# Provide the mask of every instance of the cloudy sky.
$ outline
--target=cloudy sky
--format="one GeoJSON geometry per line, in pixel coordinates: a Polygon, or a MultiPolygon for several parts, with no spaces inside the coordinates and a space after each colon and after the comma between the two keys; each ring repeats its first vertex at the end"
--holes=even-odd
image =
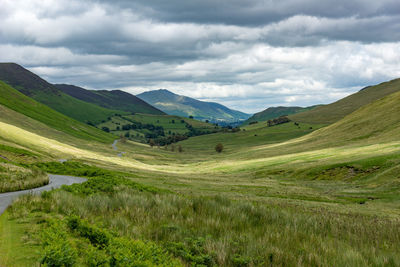
{"type": "Polygon", "coordinates": [[[303,106],[334,101],[356,91],[365,86],[400,77],[400,4],[397,0],[173,0],[12,0],[0,0],[0,62],[17,62],[54,83],[69,83],[92,89],[121,89],[135,94],[149,90],[165,88],[177,93],[205,100],[212,100],[249,113],[259,111],[270,106],[285,105],[296,105],[303,106]]]}

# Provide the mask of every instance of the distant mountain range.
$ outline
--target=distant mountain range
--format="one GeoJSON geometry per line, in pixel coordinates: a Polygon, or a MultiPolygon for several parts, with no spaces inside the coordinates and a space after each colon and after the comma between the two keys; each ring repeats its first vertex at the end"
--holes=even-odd
{"type": "Polygon", "coordinates": [[[32,98],[37,101],[48,106],[57,111],[76,120],[87,123],[98,124],[110,117],[116,114],[127,113],[142,113],[160,115],[165,113],[155,108],[133,95],[119,90],[113,91],[96,91],[88,90],[72,85],[54,85],[46,81],[37,75],[17,64],[11,63],[0,63],[0,79],[27,96],[32,98]]]}
{"type": "Polygon", "coordinates": [[[201,120],[208,120],[211,122],[232,122],[243,121],[249,118],[251,115],[235,110],[230,109],[218,103],[202,101],[173,93],[165,89],[159,89],[161,90],[147,91],[136,96],[170,115],[174,115],[187,117],[192,116],[196,119],[201,120]]]}

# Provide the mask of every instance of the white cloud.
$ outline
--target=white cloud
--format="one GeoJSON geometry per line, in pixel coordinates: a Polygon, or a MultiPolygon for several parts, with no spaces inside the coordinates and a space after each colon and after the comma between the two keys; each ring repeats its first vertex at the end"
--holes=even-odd
{"type": "MultiPolygon", "coordinates": [[[[327,4],[312,0],[304,2],[304,9],[295,1],[284,1],[275,6],[263,5],[259,0],[253,0],[243,11],[258,17],[258,9],[265,9],[265,13],[276,15],[275,19],[253,24],[247,22],[240,12],[230,14],[234,16],[230,24],[222,20],[201,23],[197,20],[181,20],[166,7],[164,12],[157,6],[149,6],[148,2],[135,1],[104,3],[100,1],[57,0],[0,0],[2,22],[0,26],[0,61],[15,62],[23,65],[53,82],[71,83],[94,89],[123,89],[135,93],[153,89],[166,88],[178,93],[198,98],[215,100],[245,111],[254,112],[272,105],[307,105],[332,102],[364,86],[400,77],[400,20],[398,14],[391,11],[394,1],[377,1],[363,7],[361,0],[354,3],[359,13],[333,8],[331,15],[321,11],[327,4]],[[304,11],[307,5],[311,11],[304,11]]],[[[214,1],[200,1],[192,5],[213,5],[214,1]]],[[[225,6],[243,4],[239,1],[222,2],[225,6]]],[[[198,9],[202,16],[206,19],[208,13],[198,9]]]]}

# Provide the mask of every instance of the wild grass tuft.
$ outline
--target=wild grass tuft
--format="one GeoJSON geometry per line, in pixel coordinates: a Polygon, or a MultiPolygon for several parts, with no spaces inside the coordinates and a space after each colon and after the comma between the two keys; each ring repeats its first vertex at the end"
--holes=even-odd
{"type": "Polygon", "coordinates": [[[43,186],[49,183],[48,175],[44,172],[37,168],[26,168],[8,163],[0,163],[0,193],[24,190],[38,187],[43,186]]]}

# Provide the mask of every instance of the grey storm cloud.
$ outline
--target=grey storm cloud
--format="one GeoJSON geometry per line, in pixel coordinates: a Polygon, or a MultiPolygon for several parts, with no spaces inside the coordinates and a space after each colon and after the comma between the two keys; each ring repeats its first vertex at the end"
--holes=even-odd
{"type": "Polygon", "coordinates": [[[254,112],[275,105],[308,105],[333,101],[367,85],[380,82],[400,76],[400,6],[397,0],[372,1],[368,0],[337,1],[297,0],[217,0],[169,0],[118,0],[112,1],[90,0],[0,0],[2,22],[0,26],[0,60],[19,63],[53,82],[65,82],[96,89],[122,89],[132,93],[137,93],[147,90],[163,88],[194,97],[221,102],[245,111],[254,112]]]}
{"type": "MultiPolygon", "coordinates": [[[[380,1],[368,0],[330,0],[326,1],[316,0],[248,0],[244,1],[240,0],[193,0],[189,1],[173,0],[168,1],[160,0],[138,0],[134,1],[126,0],[115,0],[111,5],[124,8],[128,8],[132,10],[140,10],[141,14],[163,22],[182,22],[208,24],[249,25],[254,26],[258,26],[280,21],[299,14],[309,16],[333,18],[339,18],[356,16],[361,18],[366,17],[389,16],[393,15],[397,16],[400,12],[400,7],[397,0],[384,0],[380,1]]],[[[110,1],[93,1],[95,2],[110,3],[110,1]]]]}

